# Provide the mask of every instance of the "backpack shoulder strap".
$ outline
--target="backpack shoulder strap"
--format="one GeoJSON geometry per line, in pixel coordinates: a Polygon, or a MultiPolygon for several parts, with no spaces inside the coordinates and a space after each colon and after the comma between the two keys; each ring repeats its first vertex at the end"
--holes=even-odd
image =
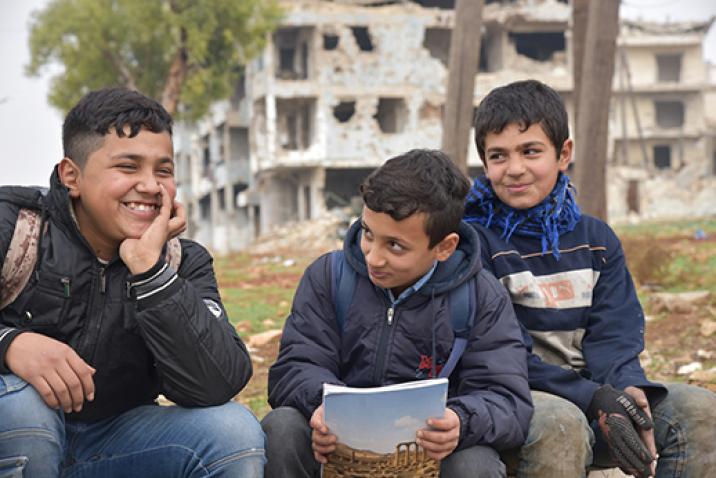
{"type": "Polygon", "coordinates": [[[182,247],[179,238],[176,237],[171,239],[167,242],[165,260],[174,271],[178,272],[181,263],[182,255],[182,247]]]}
{"type": "Polygon", "coordinates": [[[33,209],[21,208],[19,212],[12,238],[5,257],[0,275],[0,309],[4,308],[9,304],[13,302],[26,286],[34,269],[37,259],[37,247],[43,223],[41,213],[33,209]]]}
{"type": "Polygon", "coordinates": [[[343,331],[345,324],[347,312],[352,302],[356,281],[356,274],[352,267],[346,263],[344,252],[341,250],[331,252],[330,262],[331,260],[332,294],[339,333],[343,331]]]}
{"type": "Polygon", "coordinates": [[[475,277],[462,283],[459,287],[452,289],[449,293],[449,303],[451,319],[451,323],[455,337],[452,349],[447,361],[441,370],[438,376],[447,378],[451,374],[465,351],[471,330],[474,323],[475,309],[475,277]]]}

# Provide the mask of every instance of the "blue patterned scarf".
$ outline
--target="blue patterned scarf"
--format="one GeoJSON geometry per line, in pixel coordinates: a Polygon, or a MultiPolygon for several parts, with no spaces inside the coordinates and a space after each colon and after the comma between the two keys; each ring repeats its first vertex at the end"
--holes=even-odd
{"type": "Polygon", "coordinates": [[[513,234],[520,236],[541,238],[542,254],[547,253],[550,247],[556,260],[560,259],[559,246],[559,239],[560,235],[573,230],[581,218],[581,212],[574,198],[574,190],[570,185],[570,181],[567,175],[560,173],[555,186],[551,193],[539,204],[529,209],[515,209],[505,204],[497,197],[491,184],[485,175],[476,178],[467,198],[464,219],[468,223],[476,222],[486,227],[496,226],[502,229],[502,238],[507,242],[513,234]]]}

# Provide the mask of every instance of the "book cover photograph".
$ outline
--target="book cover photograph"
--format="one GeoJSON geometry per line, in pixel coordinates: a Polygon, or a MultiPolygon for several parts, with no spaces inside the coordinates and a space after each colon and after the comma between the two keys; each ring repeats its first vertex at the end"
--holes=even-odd
{"type": "Polygon", "coordinates": [[[324,420],[331,433],[337,436],[337,446],[322,469],[322,478],[375,478],[384,477],[405,478],[409,477],[424,478],[439,478],[439,463],[428,457],[426,452],[415,442],[418,429],[427,428],[427,418],[443,417],[446,403],[448,379],[440,378],[372,388],[355,388],[325,384],[323,393],[324,407],[324,420]]]}

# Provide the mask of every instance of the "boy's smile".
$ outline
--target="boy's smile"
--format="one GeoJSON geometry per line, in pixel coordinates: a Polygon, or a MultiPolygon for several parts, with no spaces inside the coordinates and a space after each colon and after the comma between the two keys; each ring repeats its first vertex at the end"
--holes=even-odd
{"type": "Polygon", "coordinates": [[[510,123],[499,133],[488,133],[485,138],[485,156],[484,161],[487,175],[499,199],[504,203],[516,209],[526,209],[536,206],[550,193],[556,184],[558,173],[566,171],[571,158],[572,141],[567,138],[558,157],[555,147],[543,130],[540,124],[533,124],[523,132],[517,123],[510,123]]]}
{"type": "Polygon", "coordinates": [[[370,280],[379,287],[391,290],[396,297],[404,290],[417,281],[430,270],[434,262],[446,260],[453,252],[457,244],[458,236],[454,233],[450,234],[433,248],[429,248],[430,239],[425,229],[426,213],[419,212],[399,221],[394,220],[389,214],[374,211],[364,206],[362,216],[362,230],[360,244],[365,260],[370,280]]]}
{"type": "Polygon", "coordinates": [[[104,259],[111,258],[122,241],[127,238],[139,238],[158,215],[161,205],[161,183],[173,201],[176,191],[174,176],[173,149],[171,137],[168,132],[156,133],[143,129],[134,137],[120,137],[113,131],[106,135],[102,146],[90,154],[83,168],[76,171],[74,180],[62,180],[69,188],[80,230],[97,254],[104,259]]]}

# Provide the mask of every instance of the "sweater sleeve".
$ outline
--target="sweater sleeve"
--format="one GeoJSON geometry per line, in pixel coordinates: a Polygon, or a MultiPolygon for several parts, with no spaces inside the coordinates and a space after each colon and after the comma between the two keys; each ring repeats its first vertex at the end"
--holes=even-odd
{"type": "Polygon", "coordinates": [[[226,403],[243,388],[251,376],[252,368],[248,352],[229,321],[218,292],[211,257],[205,249],[192,241],[182,241],[182,261],[178,273],[165,263],[163,257],[150,271],[130,278],[131,289],[136,301],[137,319],[142,336],[155,358],[157,370],[161,378],[161,390],[168,398],[182,406],[211,406],[226,403]]]}
{"type": "Polygon", "coordinates": [[[587,331],[582,344],[585,360],[594,380],[600,383],[608,383],[619,389],[623,389],[628,386],[643,388],[653,407],[667,395],[665,387],[647,380],[639,360],[639,354],[644,350],[644,315],[631,277],[626,265],[623,250],[618,239],[611,229],[606,226],[607,234],[605,263],[593,292],[592,306],[590,310],[587,331]]]}
{"type": "Polygon", "coordinates": [[[278,359],[269,370],[268,391],[269,404],[274,408],[281,406],[289,406],[297,408],[308,420],[322,400],[322,388],[324,383],[343,384],[339,378],[340,339],[331,296],[329,255],[324,255],[307,268],[296,291],[291,312],[285,323],[278,359]]]}
{"type": "MultiPolygon", "coordinates": [[[[14,231],[17,220],[19,208],[7,202],[0,202],[0,270],[2,269],[14,231]]],[[[7,374],[12,372],[7,367],[5,363],[5,356],[10,345],[16,336],[23,332],[23,330],[6,325],[3,320],[0,320],[0,374],[7,374]]],[[[4,280],[0,280],[0,288],[5,286],[4,280]]],[[[3,311],[0,309],[0,319],[4,317],[3,311]]]]}
{"type": "Polygon", "coordinates": [[[516,318],[507,293],[491,274],[483,270],[479,275],[478,289],[477,314],[467,349],[461,360],[461,365],[457,373],[458,386],[456,395],[448,400],[448,406],[457,413],[461,421],[460,449],[476,445],[485,445],[500,449],[506,449],[518,446],[524,441],[533,409],[527,378],[527,354],[516,318]]]}

